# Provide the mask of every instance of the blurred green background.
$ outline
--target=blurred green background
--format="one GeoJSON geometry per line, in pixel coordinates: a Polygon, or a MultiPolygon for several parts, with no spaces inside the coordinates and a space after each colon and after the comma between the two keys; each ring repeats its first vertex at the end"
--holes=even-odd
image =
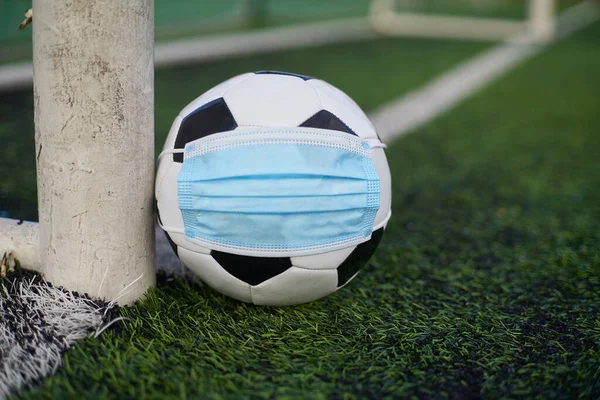
{"type": "MultiPolygon", "coordinates": [[[[371,4],[370,0],[208,0],[201,1],[187,0],[155,0],[155,13],[156,41],[162,41],[194,35],[214,34],[273,26],[342,18],[366,16],[371,4]]],[[[526,0],[396,0],[396,10],[404,11],[499,18],[525,19],[528,7],[526,0]]],[[[0,5],[0,63],[30,58],[31,28],[21,33],[17,28],[23,17],[24,12],[31,6],[31,0],[1,0],[0,5]]],[[[558,5],[560,9],[579,0],[559,0],[558,5]]]]}

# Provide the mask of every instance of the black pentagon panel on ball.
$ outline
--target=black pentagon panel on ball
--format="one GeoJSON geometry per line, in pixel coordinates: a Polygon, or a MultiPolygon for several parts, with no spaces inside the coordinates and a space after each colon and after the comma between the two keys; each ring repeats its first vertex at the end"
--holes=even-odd
{"type": "Polygon", "coordinates": [[[314,78],[309,76],[292,73],[279,71],[268,70],[264,70],[262,71],[258,71],[254,73],[257,75],[280,75],[296,77],[306,81],[314,79],[314,78]]]}
{"type": "Polygon", "coordinates": [[[378,245],[382,238],[384,230],[381,228],[371,233],[371,238],[369,241],[359,244],[337,269],[338,275],[338,281],[337,288],[348,282],[368,261],[374,253],[378,245]]]}
{"type": "Polygon", "coordinates": [[[330,112],[326,110],[321,110],[310,118],[300,125],[300,127],[308,127],[340,131],[348,133],[353,135],[358,136],[355,132],[336,116],[330,112]]]}
{"type": "MultiPolygon", "coordinates": [[[[223,98],[219,98],[204,105],[191,113],[184,118],[179,129],[174,148],[179,149],[185,148],[186,144],[197,139],[202,138],[215,133],[229,131],[234,129],[238,126],[232,114],[223,98]]],[[[173,162],[183,163],[183,154],[177,153],[173,155],[173,162]]]]}
{"type": "Polygon", "coordinates": [[[288,257],[275,258],[261,257],[255,257],[238,255],[212,250],[211,255],[227,272],[239,279],[251,285],[257,285],[284,272],[292,266],[291,259],[288,257]]]}

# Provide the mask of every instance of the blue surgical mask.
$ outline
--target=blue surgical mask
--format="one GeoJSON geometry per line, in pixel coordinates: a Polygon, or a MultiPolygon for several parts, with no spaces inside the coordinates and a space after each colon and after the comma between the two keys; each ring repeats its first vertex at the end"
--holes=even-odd
{"type": "Polygon", "coordinates": [[[186,239],[208,248],[238,254],[257,256],[296,256],[320,253],[356,245],[370,239],[374,221],[380,202],[379,178],[370,155],[369,141],[341,132],[310,128],[258,128],[254,129],[242,129],[210,135],[187,144],[184,151],[184,159],[178,179],[178,197],[186,239]]]}

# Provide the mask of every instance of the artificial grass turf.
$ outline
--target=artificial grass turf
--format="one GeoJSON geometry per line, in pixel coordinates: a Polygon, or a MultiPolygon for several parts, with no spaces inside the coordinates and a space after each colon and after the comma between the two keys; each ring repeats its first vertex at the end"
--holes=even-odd
{"type": "MultiPolygon", "coordinates": [[[[157,70],[155,78],[155,106],[156,156],[159,153],[173,121],[183,107],[207,90],[221,82],[236,75],[252,71],[271,69],[303,73],[324,79],[344,90],[364,108],[368,110],[389,101],[418,86],[487,46],[479,43],[464,43],[448,41],[382,39],[377,40],[320,47],[274,53],[166,70],[157,70]]],[[[0,212],[5,210],[11,217],[37,221],[37,203],[35,173],[35,155],[32,93],[19,91],[0,94],[0,189],[0,212]]]]}
{"type": "Polygon", "coordinates": [[[122,313],[130,318],[121,332],[108,332],[98,340],[84,340],[64,355],[65,367],[37,388],[20,394],[20,398],[82,397],[187,398],[251,397],[358,398],[404,397],[461,398],[598,398],[600,394],[600,233],[597,226],[600,215],[600,148],[598,103],[600,56],[598,40],[600,23],[554,47],[441,118],[391,145],[387,152],[393,177],[394,214],[378,253],[353,283],[326,299],[306,305],[284,308],[264,308],[238,303],[201,286],[176,280],[162,281],[145,302],[122,313]]]}

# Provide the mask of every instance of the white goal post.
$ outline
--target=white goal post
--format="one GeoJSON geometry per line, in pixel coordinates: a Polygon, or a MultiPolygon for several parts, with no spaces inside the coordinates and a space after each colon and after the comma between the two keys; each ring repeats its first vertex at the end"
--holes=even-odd
{"type": "Polygon", "coordinates": [[[39,217],[39,230],[33,225],[12,220],[0,220],[0,228],[7,234],[0,239],[1,251],[15,250],[15,256],[27,264],[35,264],[39,256],[41,273],[49,282],[67,289],[121,304],[130,304],[144,294],[155,282],[154,199],[154,11],[153,0],[102,1],[90,0],[33,0],[33,46],[35,131],[39,217]],[[37,252],[28,242],[37,241],[37,252]],[[19,253],[19,244],[26,250],[19,253]]]}
{"type": "Polygon", "coordinates": [[[459,39],[482,40],[505,40],[522,33],[530,32],[537,42],[544,42],[552,40],[555,34],[554,4],[556,0],[528,0],[528,18],[524,21],[520,21],[490,18],[436,15],[396,12],[396,0],[372,0],[369,19],[374,30],[385,35],[399,35],[430,37],[443,37],[459,39]]]}

